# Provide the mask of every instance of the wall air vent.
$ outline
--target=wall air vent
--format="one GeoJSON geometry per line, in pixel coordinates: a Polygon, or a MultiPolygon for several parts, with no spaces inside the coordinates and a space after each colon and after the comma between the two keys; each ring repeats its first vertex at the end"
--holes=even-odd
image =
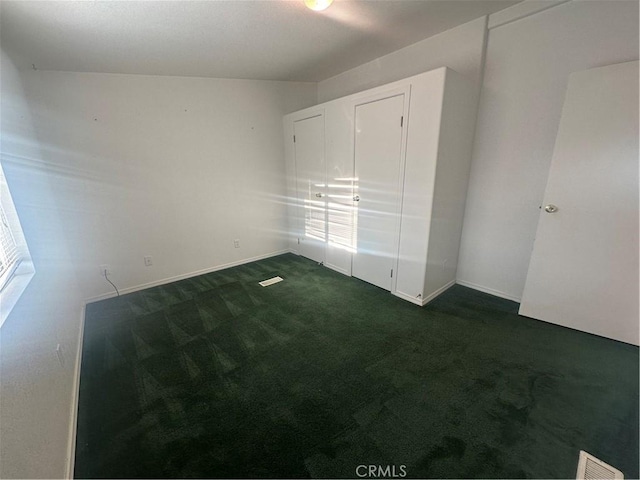
{"type": "Polygon", "coordinates": [[[259,282],[259,284],[263,287],[269,286],[279,282],[283,281],[283,278],[282,278],[278,276],[259,282]]]}
{"type": "Polygon", "coordinates": [[[619,470],[607,464],[586,452],[584,451],[580,451],[578,467],[576,476],[576,480],[610,480],[624,479],[623,473],[619,470]]]}

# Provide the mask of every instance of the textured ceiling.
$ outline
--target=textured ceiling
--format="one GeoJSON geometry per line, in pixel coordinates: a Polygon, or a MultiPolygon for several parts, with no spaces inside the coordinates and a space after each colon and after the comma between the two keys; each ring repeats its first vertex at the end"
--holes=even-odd
{"type": "Polygon", "coordinates": [[[0,37],[1,46],[25,63],[38,69],[89,72],[146,74],[303,81],[320,81],[398,49],[485,15],[519,3],[515,0],[377,0],[363,1],[337,0],[325,12],[314,12],[305,8],[302,0],[118,1],[13,1],[1,0],[0,37]]]}

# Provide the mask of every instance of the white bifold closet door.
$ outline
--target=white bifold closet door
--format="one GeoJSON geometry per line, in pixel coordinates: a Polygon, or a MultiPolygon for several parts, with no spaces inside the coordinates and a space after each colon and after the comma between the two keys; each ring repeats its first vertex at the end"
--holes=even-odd
{"type": "Polygon", "coordinates": [[[355,173],[354,204],[357,208],[356,251],[352,257],[352,275],[387,290],[392,290],[392,269],[397,256],[400,201],[400,177],[402,138],[402,127],[401,122],[404,106],[404,94],[391,97],[355,106],[355,173]]]}
{"type": "Polygon", "coordinates": [[[321,115],[294,122],[294,144],[298,201],[302,211],[298,218],[302,219],[299,253],[303,256],[318,262],[324,262],[326,239],[326,215],[324,137],[324,117],[321,115]]]}

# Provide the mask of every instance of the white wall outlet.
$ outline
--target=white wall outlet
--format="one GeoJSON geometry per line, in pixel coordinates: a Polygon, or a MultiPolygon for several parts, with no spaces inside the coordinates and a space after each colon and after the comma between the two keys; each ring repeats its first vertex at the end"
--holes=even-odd
{"type": "Polygon", "coordinates": [[[149,266],[153,265],[153,261],[152,256],[144,256],[144,264],[145,266],[149,266]]]}
{"type": "Polygon", "coordinates": [[[111,271],[109,265],[105,264],[99,266],[100,271],[100,275],[103,276],[103,277],[111,274],[111,271]]]}
{"type": "Polygon", "coordinates": [[[240,248],[240,241],[239,239],[235,239],[234,242],[234,247],[236,248],[240,248]]]}

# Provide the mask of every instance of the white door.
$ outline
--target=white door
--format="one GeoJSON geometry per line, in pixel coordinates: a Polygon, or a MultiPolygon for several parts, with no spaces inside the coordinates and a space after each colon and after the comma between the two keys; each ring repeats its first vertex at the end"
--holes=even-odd
{"type": "Polygon", "coordinates": [[[357,206],[356,251],[352,257],[352,275],[387,290],[391,290],[392,282],[392,270],[397,254],[399,199],[399,180],[401,161],[402,129],[401,122],[404,105],[404,94],[356,106],[355,118],[355,179],[354,198],[359,199],[353,202],[357,206]]]}
{"type": "Polygon", "coordinates": [[[571,74],[563,111],[519,314],[638,345],[639,298],[638,271],[639,258],[638,231],[638,62],[630,62],[571,74]]]}
{"type": "Polygon", "coordinates": [[[324,119],[322,115],[294,122],[294,144],[298,199],[300,207],[302,224],[300,228],[299,243],[299,253],[303,256],[318,262],[324,262],[326,238],[326,218],[324,136],[324,119]]]}

